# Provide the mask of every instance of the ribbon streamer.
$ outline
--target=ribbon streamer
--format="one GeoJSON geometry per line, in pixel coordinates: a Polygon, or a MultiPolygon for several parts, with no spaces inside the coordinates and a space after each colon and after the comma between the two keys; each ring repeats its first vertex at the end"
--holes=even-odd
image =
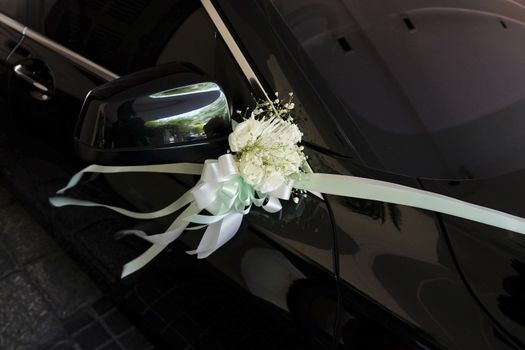
{"type": "Polygon", "coordinates": [[[268,212],[275,213],[282,209],[279,199],[289,200],[292,188],[327,194],[393,203],[442,213],[474,221],[523,234],[525,234],[525,219],[492,209],[455,199],[447,196],[387,182],[350,176],[314,173],[304,174],[292,184],[285,184],[273,192],[267,193],[256,192],[252,187],[243,181],[236,168],[232,154],[224,154],[216,160],[207,160],[204,164],[182,163],[163,165],[116,167],[91,165],[73,176],[66,187],[56,193],[60,194],[77,185],[84,173],[156,172],[201,175],[199,182],[191,189],[165,208],[149,213],[140,213],[112,206],[60,196],[50,198],[51,204],[57,207],[72,205],[104,207],[135,219],[152,219],[168,215],[186,207],[164,233],[149,235],[139,230],[125,230],[121,234],[133,234],[153,244],[147,251],[124,266],[122,278],[140,269],[150,261],[168,245],[179,237],[184,230],[190,230],[207,227],[197,248],[188,254],[196,254],[198,258],[205,258],[223,245],[236,234],[241,224],[243,216],[249,212],[252,205],[262,208],[268,212]],[[204,209],[212,215],[200,214],[204,209]],[[187,227],[191,222],[199,226],[187,227]]]}
{"type": "Polygon", "coordinates": [[[304,175],[301,180],[294,183],[294,188],[320,192],[327,194],[386,202],[433,211],[458,217],[523,234],[525,234],[525,219],[520,217],[439,194],[392,183],[372,179],[341,175],[313,173],[304,175]]]}
{"type": "Polygon", "coordinates": [[[182,163],[163,165],[118,167],[91,165],[74,175],[66,186],[56,193],[61,195],[66,191],[78,184],[85,172],[97,173],[154,172],[201,175],[199,182],[192,188],[171,204],[160,210],[148,213],[136,212],[113,206],[70,198],[63,196],[49,198],[51,204],[56,207],[72,205],[92,207],[103,207],[136,219],[152,219],[166,216],[186,207],[164,233],[149,235],[142,231],[136,230],[121,230],[120,234],[132,234],[148,241],[153,244],[147,251],[123,266],[122,278],[140,269],[155,257],[168,245],[179,237],[183,231],[206,227],[203,237],[197,248],[188,254],[196,254],[199,259],[207,257],[233,237],[240,227],[243,216],[249,212],[252,205],[262,208],[268,212],[275,213],[282,209],[279,199],[289,200],[292,188],[290,184],[283,185],[271,193],[259,193],[243,181],[236,168],[234,159],[231,154],[224,154],[216,160],[206,160],[204,164],[182,163]],[[201,225],[194,227],[187,227],[191,223],[201,225]],[[199,214],[204,210],[212,215],[199,214]]]}

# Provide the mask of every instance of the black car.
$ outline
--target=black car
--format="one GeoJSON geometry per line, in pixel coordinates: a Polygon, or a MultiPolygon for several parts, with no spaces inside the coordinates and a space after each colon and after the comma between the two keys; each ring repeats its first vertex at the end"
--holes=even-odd
{"type": "MultiPolygon", "coordinates": [[[[250,109],[255,100],[293,91],[296,105],[295,118],[304,134],[305,151],[313,171],[373,178],[434,192],[525,217],[525,132],[525,2],[518,0],[395,0],[174,0],[82,0],[1,1],[0,32],[2,119],[4,175],[49,230],[158,348],[169,349],[514,349],[525,348],[525,238],[516,233],[441,214],[388,203],[334,196],[308,196],[297,203],[288,200],[277,215],[252,209],[235,237],[209,257],[200,261],[184,252],[197,246],[201,233],[187,232],[147,266],[121,281],[121,267],[149,246],[137,237],[116,238],[114,233],[122,229],[139,229],[152,233],[163,232],[174,217],[136,222],[102,208],[52,208],[47,201],[73,174],[91,162],[132,165],[187,161],[200,162],[226,153],[229,127],[223,114],[209,131],[152,130],[141,118],[175,114],[177,106],[139,105],[141,95],[173,90],[190,83],[213,82],[224,92],[230,111],[250,109]],[[111,101],[104,115],[89,108],[111,101]],[[118,92],[129,97],[115,101],[110,99],[118,92]]],[[[74,190],[71,196],[146,211],[162,208],[195,184],[199,177],[129,173],[93,177],[74,190]]]]}

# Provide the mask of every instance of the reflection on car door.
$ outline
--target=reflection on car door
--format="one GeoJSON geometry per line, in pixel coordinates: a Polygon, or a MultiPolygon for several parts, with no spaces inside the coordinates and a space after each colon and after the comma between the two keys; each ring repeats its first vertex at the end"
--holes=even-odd
{"type": "MultiPolygon", "coordinates": [[[[297,207],[292,201],[284,203],[284,210],[279,214],[271,214],[253,209],[236,237],[205,260],[236,284],[258,298],[270,304],[289,318],[296,319],[305,337],[313,344],[328,346],[333,343],[333,331],[336,312],[336,287],[332,265],[332,233],[329,215],[322,200],[314,196],[306,197],[297,207]]],[[[215,30],[203,8],[192,14],[171,37],[157,62],[185,61],[204,71],[223,86],[233,104],[233,108],[242,110],[250,104],[250,89],[223,41],[215,39],[215,30]],[[206,45],[185,50],[178,49],[177,45],[185,46],[189,43],[206,43],[206,45]]],[[[142,210],[149,211],[163,206],[179,196],[193,184],[193,179],[175,178],[166,175],[120,174],[106,178],[116,192],[142,210]]],[[[195,248],[202,234],[187,232],[179,239],[189,248],[195,248]]],[[[170,222],[166,220],[161,222],[159,229],[165,229],[170,222]]]]}
{"type": "MultiPolygon", "coordinates": [[[[303,335],[295,338],[289,336],[295,332],[292,327],[270,322],[259,324],[251,342],[265,333],[275,335],[264,340],[269,345],[282,338],[286,348],[301,348],[304,343],[327,347],[332,346],[337,307],[336,286],[332,264],[333,252],[331,223],[326,206],[321,199],[311,196],[304,199],[297,205],[289,200],[280,214],[269,214],[263,211],[253,210],[236,237],[204,262],[194,261],[196,274],[203,265],[207,265],[246,291],[270,312],[282,315],[284,319],[294,319],[303,335]]],[[[11,135],[18,137],[36,160],[48,159],[59,167],[74,163],[72,140],[73,128],[84,97],[94,87],[117,76],[28,28],[21,43],[9,58],[9,99],[13,129],[11,135]],[[60,165],[58,159],[68,159],[60,165]]],[[[194,179],[178,178],[161,175],[127,174],[106,177],[115,192],[139,209],[148,210],[174,199],[194,183],[194,179]]],[[[195,51],[198,58],[204,52],[213,52],[214,58],[207,73],[224,85],[236,108],[245,108],[250,91],[222,41],[216,42],[212,23],[207,19],[212,37],[207,46],[195,51]]],[[[165,48],[159,51],[162,55],[152,60],[159,62],[182,59],[169,56],[178,49],[165,48]]],[[[146,279],[150,287],[161,284],[165,281],[151,281],[146,272],[139,274],[130,282],[139,285],[146,279]]],[[[194,247],[200,235],[192,231],[181,238],[187,247],[194,247]]],[[[141,312],[166,312],[166,304],[148,304],[141,312]]],[[[249,317],[253,323],[259,315],[249,308],[242,311],[243,317],[249,317]]],[[[181,45],[196,41],[179,36],[169,43],[181,45]]],[[[183,59],[198,68],[200,62],[187,55],[183,59]]],[[[192,16],[191,21],[201,26],[202,20],[192,16]]],[[[127,51],[119,54],[132,57],[136,52],[127,51]]],[[[153,227],[166,227],[166,220],[153,227]]],[[[192,35],[195,31],[187,30],[181,34],[192,35]]],[[[177,250],[176,254],[184,254],[183,250],[177,250]]],[[[259,349],[264,347],[260,339],[259,349]]],[[[201,8],[200,14],[206,16],[201,8]]],[[[164,333],[157,335],[165,338],[164,333]]]]}

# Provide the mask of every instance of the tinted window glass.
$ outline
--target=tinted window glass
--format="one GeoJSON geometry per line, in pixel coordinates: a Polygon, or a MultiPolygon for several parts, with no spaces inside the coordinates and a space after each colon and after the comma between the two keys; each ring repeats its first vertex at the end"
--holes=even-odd
{"type": "Polygon", "coordinates": [[[17,6],[19,6],[24,3],[23,1],[9,0],[0,0],[0,6],[1,12],[13,18],[16,18],[17,12],[17,6]]]}
{"type": "Polygon", "coordinates": [[[197,0],[180,0],[167,2],[163,0],[93,0],[89,1],[75,0],[54,0],[36,1],[0,0],[0,10],[24,24],[114,72],[123,75],[145,68],[160,64],[171,62],[185,63],[205,73],[220,84],[235,109],[243,109],[253,102],[249,85],[221,39],[207,14],[197,0]]]}
{"type": "Polygon", "coordinates": [[[15,19],[55,41],[103,66],[121,75],[154,65],[172,35],[200,6],[199,1],[193,0],[164,1],[134,0],[95,0],[89,1],[75,0],[16,1],[12,0],[5,0],[0,4],[2,10],[15,19]]]}
{"type": "Polygon", "coordinates": [[[198,7],[199,3],[193,0],[165,1],[131,0],[104,0],[92,1],[70,0],[55,0],[46,15],[44,26],[46,35],[55,40],[80,53],[116,73],[123,74],[154,65],[157,59],[170,37],[198,7]]]}
{"type": "Polygon", "coordinates": [[[281,16],[281,21],[293,35],[280,31],[288,46],[300,46],[309,57],[316,74],[320,73],[331,90],[351,112],[338,117],[354,120],[386,170],[417,176],[448,178],[479,178],[509,172],[525,166],[525,134],[522,121],[525,110],[525,83],[522,78],[525,73],[525,48],[521,43],[525,35],[525,9],[516,2],[480,1],[461,2],[460,6],[454,2],[442,1],[442,7],[436,5],[436,1],[376,1],[272,0],[272,4],[281,16]]]}

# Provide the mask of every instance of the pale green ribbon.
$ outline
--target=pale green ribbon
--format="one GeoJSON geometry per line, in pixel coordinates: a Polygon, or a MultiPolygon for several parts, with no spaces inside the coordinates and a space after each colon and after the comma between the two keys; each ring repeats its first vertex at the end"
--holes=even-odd
{"type": "Polygon", "coordinates": [[[91,165],[73,176],[68,185],[56,193],[61,194],[75,186],[85,172],[104,173],[143,172],[153,172],[201,175],[199,182],[191,189],[165,208],[151,213],[139,213],[112,206],[60,196],[50,198],[51,204],[57,207],[71,205],[104,207],[136,219],[153,219],[168,215],[186,207],[164,233],[152,235],[136,230],[123,231],[124,234],[133,234],[150,242],[152,246],[144,253],[124,266],[122,277],[129,275],[147,264],[169,244],[178,238],[184,230],[207,228],[196,250],[187,252],[201,258],[207,257],[233,237],[237,232],[241,224],[243,216],[249,212],[252,204],[272,213],[282,210],[279,199],[289,200],[292,188],[313,192],[393,203],[437,212],[455,216],[523,234],[525,234],[525,219],[502,212],[442,195],[392,183],[358,177],[328,174],[304,174],[292,184],[285,184],[271,193],[259,193],[243,181],[236,168],[232,154],[226,154],[215,160],[207,160],[204,164],[182,163],[159,165],[118,167],[91,165]],[[208,211],[211,215],[198,214],[204,210],[208,211]],[[191,222],[198,226],[187,227],[191,222]]]}
{"type": "Polygon", "coordinates": [[[184,230],[192,230],[206,227],[204,234],[196,250],[189,251],[190,254],[197,254],[197,258],[204,258],[208,256],[233,237],[239,229],[243,216],[249,212],[252,205],[258,206],[271,213],[277,212],[282,209],[279,199],[289,200],[292,188],[290,184],[286,184],[269,193],[261,193],[256,191],[249,185],[245,183],[237,171],[232,154],[226,154],[215,160],[207,160],[204,164],[182,163],[163,165],[117,167],[93,165],[89,166],[73,176],[67,186],[56,193],[61,194],[78,184],[83,174],[88,172],[97,173],[151,172],[201,175],[199,182],[192,188],[168,206],[158,211],[147,213],[140,213],[117,207],[62,196],[50,198],[51,204],[57,207],[72,205],[107,208],[127,216],[138,219],[152,219],[166,216],[186,207],[165,232],[160,234],[150,235],[138,230],[125,230],[120,233],[137,235],[153,244],[146,252],[128,263],[123,267],[122,278],[140,269],[150,261],[168,245],[179,237],[184,230]],[[211,215],[198,214],[204,210],[208,211],[211,215]],[[188,227],[190,223],[198,224],[198,226],[188,227]]]}

